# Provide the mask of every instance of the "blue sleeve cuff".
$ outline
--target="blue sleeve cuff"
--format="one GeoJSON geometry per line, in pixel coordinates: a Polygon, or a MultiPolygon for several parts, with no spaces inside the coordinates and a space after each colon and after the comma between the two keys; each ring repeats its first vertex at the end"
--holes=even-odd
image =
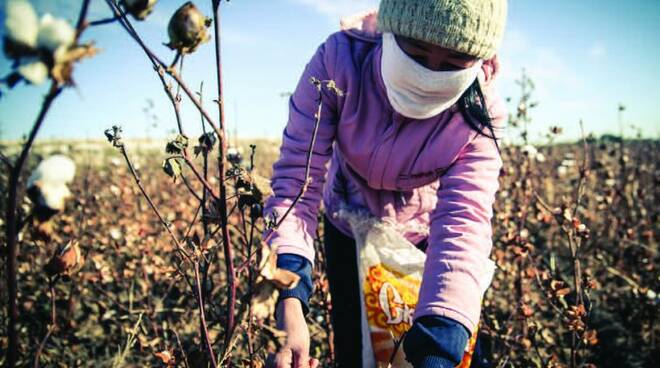
{"type": "Polygon", "coordinates": [[[312,266],[310,261],[300,255],[284,253],[286,254],[279,254],[277,258],[277,267],[296,273],[301,278],[297,286],[293,288],[284,290],[280,290],[279,295],[278,302],[287,298],[296,298],[300,300],[305,316],[309,310],[309,300],[313,291],[312,274],[312,266]]]}
{"type": "Polygon", "coordinates": [[[415,320],[416,321],[406,335],[403,343],[403,347],[407,360],[416,368],[452,368],[458,365],[462,360],[469,337],[469,330],[460,323],[452,319],[440,316],[423,316],[415,320]]]}
{"type": "Polygon", "coordinates": [[[455,363],[451,360],[440,356],[428,355],[416,364],[414,364],[414,368],[454,368],[460,363],[455,363]]]}

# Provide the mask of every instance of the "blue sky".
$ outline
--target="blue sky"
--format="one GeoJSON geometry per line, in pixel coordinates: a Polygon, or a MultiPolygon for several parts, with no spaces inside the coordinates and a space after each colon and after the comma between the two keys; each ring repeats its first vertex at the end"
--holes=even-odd
{"type": "MultiPolygon", "coordinates": [[[[597,133],[618,132],[617,105],[622,102],[627,108],[624,114],[624,123],[640,126],[646,135],[657,138],[660,134],[660,102],[658,62],[660,58],[660,1],[648,0],[616,1],[612,0],[552,1],[510,0],[507,32],[499,54],[503,65],[498,88],[503,96],[518,97],[518,88],[515,83],[524,67],[536,84],[535,96],[540,105],[533,111],[532,138],[538,137],[553,125],[563,126],[567,140],[579,137],[579,118],[584,120],[587,131],[597,133]]],[[[318,46],[330,34],[338,30],[340,17],[377,6],[378,0],[234,0],[223,4],[223,66],[227,125],[242,137],[279,137],[287,121],[287,100],[282,94],[293,89],[304,66],[318,46]]],[[[101,50],[99,55],[78,65],[75,71],[76,88],[68,89],[55,102],[40,134],[40,138],[101,138],[104,129],[114,124],[122,125],[127,135],[162,137],[175,127],[171,106],[146,58],[118,25],[107,25],[86,31],[84,40],[93,40],[101,50]],[[144,112],[148,100],[153,101],[153,111],[159,118],[158,127],[151,126],[144,112]]],[[[47,88],[20,85],[0,99],[0,138],[13,140],[28,132],[47,88]]],[[[137,25],[145,40],[164,60],[171,60],[173,53],[161,44],[167,41],[166,30],[168,18],[183,1],[160,0],[152,16],[137,25]]],[[[201,81],[205,81],[205,104],[210,106],[215,95],[213,90],[215,82],[214,53],[212,43],[207,43],[185,61],[184,76],[191,87],[197,89],[201,81]]],[[[41,0],[33,2],[40,13],[49,12],[74,21],[78,2],[67,0],[41,0]]],[[[184,123],[191,136],[200,130],[199,114],[187,103],[183,109],[184,123]]],[[[92,19],[102,18],[108,14],[103,0],[92,0],[92,19]]],[[[0,57],[0,75],[6,75],[11,67],[4,57],[0,57]]],[[[210,1],[195,1],[206,14],[210,15],[210,1]]],[[[0,0],[2,11],[6,0],[0,0]]]]}

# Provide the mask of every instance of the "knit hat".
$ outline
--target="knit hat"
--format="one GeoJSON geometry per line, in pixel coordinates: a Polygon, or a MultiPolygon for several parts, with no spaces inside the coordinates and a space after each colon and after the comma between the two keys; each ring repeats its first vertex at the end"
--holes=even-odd
{"type": "Polygon", "coordinates": [[[378,15],[378,29],[383,32],[391,32],[395,34],[423,41],[483,59],[489,59],[494,56],[502,40],[506,21],[507,7],[507,0],[381,0],[378,15]]]}

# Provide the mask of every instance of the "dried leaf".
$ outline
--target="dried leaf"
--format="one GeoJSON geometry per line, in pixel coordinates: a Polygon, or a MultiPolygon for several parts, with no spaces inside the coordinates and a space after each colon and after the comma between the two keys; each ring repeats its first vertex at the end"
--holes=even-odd
{"type": "Polygon", "coordinates": [[[169,176],[176,180],[177,177],[181,175],[182,169],[181,165],[178,160],[179,159],[173,158],[169,158],[164,161],[162,166],[165,173],[169,176]]]}
{"type": "Polygon", "coordinates": [[[51,259],[45,267],[45,271],[49,276],[62,275],[70,276],[76,272],[82,267],[84,260],[77,241],[69,241],[67,244],[58,248],[51,259]]]}
{"type": "Polygon", "coordinates": [[[94,56],[99,51],[91,44],[87,44],[83,45],[79,45],[68,48],[60,48],[55,54],[55,64],[51,70],[51,77],[61,85],[73,85],[74,83],[72,76],[74,63],[86,58],[94,56]]]}
{"type": "Polygon", "coordinates": [[[168,350],[164,350],[153,354],[160,359],[160,361],[168,367],[172,367],[176,366],[176,360],[173,351],[168,350]]]}

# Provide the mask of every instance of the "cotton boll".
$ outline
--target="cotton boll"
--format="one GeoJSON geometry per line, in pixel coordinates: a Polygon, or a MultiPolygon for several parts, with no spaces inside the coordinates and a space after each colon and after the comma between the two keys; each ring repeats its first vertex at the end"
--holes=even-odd
{"type": "Polygon", "coordinates": [[[71,194],[70,190],[68,188],[65,184],[54,183],[50,185],[41,185],[39,189],[40,189],[40,195],[37,199],[37,204],[54,210],[60,211],[64,209],[65,201],[71,194]]]}
{"type": "Polygon", "coordinates": [[[47,65],[43,62],[36,58],[30,58],[30,59],[22,61],[21,62],[17,69],[18,74],[28,82],[31,84],[37,85],[43,83],[47,79],[49,71],[47,65]]]}
{"type": "Polygon", "coordinates": [[[37,40],[37,47],[54,52],[61,46],[68,46],[74,43],[76,31],[66,20],[60,18],[56,18],[49,14],[45,14],[40,20],[39,29],[37,40]]]}
{"type": "Polygon", "coordinates": [[[75,163],[69,158],[63,155],[53,155],[40,163],[32,173],[28,180],[28,195],[34,204],[34,211],[36,216],[41,220],[45,220],[51,217],[58,212],[63,210],[67,199],[71,194],[68,185],[73,179],[75,175],[75,163]]]}
{"type": "Polygon", "coordinates": [[[84,258],[80,249],[78,242],[74,241],[71,241],[63,246],[58,247],[50,261],[46,264],[45,269],[46,273],[50,277],[57,275],[61,275],[70,276],[79,270],[84,265],[84,258]]]}
{"type": "Polygon", "coordinates": [[[530,144],[526,145],[522,148],[522,153],[526,155],[531,158],[534,158],[537,154],[538,152],[536,148],[532,145],[528,145],[530,144]]]}
{"type": "Polygon", "coordinates": [[[561,165],[567,167],[572,167],[576,166],[576,162],[574,159],[568,158],[562,161],[561,165]]]}
{"type": "Polygon", "coordinates": [[[239,165],[243,162],[243,157],[239,148],[233,147],[229,147],[227,150],[227,158],[229,162],[235,165],[239,165]]]}
{"type": "Polygon", "coordinates": [[[559,178],[560,177],[564,177],[566,176],[568,172],[567,167],[563,166],[559,166],[558,171],[559,178]]]}
{"type": "Polygon", "coordinates": [[[153,8],[157,2],[157,0],[123,0],[122,3],[127,12],[131,14],[135,19],[140,20],[144,20],[152,12],[153,8]]]}
{"type": "Polygon", "coordinates": [[[37,180],[51,182],[55,183],[56,182],[67,184],[72,182],[74,178],[76,169],[75,164],[69,157],[59,154],[49,156],[46,160],[41,161],[28,180],[28,187],[37,180]]]}
{"type": "Polygon", "coordinates": [[[192,2],[187,2],[177,10],[170,20],[168,26],[168,34],[171,40],[167,45],[172,49],[176,49],[183,53],[193,53],[201,43],[207,42],[210,38],[207,29],[210,23],[210,19],[206,18],[192,2]]]}
{"type": "Polygon", "coordinates": [[[660,301],[656,292],[652,290],[648,290],[646,294],[647,298],[653,302],[654,304],[658,304],[660,301]]]}
{"type": "Polygon", "coordinates": [[[13,42],[32,48],[36,47],[38,31],[39,29],[37,16],[35,10],[29,2],[24,0],[9,0],[6,5],[5,12],[6,16],[5,21],[5,36],[13,42]]]}

